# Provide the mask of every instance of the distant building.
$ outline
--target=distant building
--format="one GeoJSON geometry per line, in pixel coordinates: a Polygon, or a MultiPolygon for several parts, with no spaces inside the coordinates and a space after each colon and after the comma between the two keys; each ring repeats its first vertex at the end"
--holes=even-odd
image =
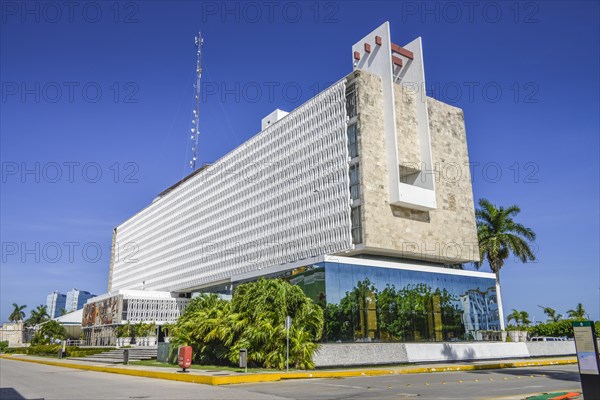
{"type": "Polygon", "coordinates": [[[65,308],[67,312],[72,312],[83,308],[84,305],[87,301],[89,299],[96,296],[96,295],[86,291],[82,291],[74,288],[66,294],[66,306],[65,308]]]}
{"type": "Polygon", "coordinates": [[[55,318],[61,315],[61,311],[66,308],[66,304],[67,296],[57,291],[55,291],[47,296],[47,303],[46,303],[48,315],[52,318],[55,318]]]}

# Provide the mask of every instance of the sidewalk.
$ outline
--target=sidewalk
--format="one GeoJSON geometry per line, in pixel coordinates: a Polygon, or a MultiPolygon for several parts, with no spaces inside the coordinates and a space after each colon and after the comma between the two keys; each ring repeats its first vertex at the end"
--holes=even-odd
{"type": "Polygon", "coordinates": [[[372,367],[318,370],[296,372],[252,372],[246,373],[230,371],[190,369],[188,373],[180,373],[174,368],[131,365],[108,366],[104,364],[66,359],[55,359],[17,354],[0,355],[0,359],[5,359],[99,372],[113,373],[125,375],[212,385],[222,385],[244,383],[270,382],[288,379],[335,378],[366,376],[464,371],[541,366],[574,364],[578,363],[575,357],[568,357],[524,359],[505,361],[479,361],[469,362],[382,367],[372,367]]]}

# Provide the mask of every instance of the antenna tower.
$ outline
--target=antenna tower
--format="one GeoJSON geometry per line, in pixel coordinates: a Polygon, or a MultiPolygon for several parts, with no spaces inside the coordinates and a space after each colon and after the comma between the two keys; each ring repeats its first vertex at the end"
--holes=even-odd
{"type": "Polygon", "coordinates": [[[194,106],[192,123],[191,134],[191,139],[193,143],[192,152],[192,159],[189,164],[192,171],[195,171],[197,167],[198,161],[199,129],[200,96],[200,90],[201,88],[200,84],[202,72],[201,59],[201,51],[203,43],[203,39],[200,32],[195,38],[195,43],[197,51],[196,79],[194,85],[194,106]]]}

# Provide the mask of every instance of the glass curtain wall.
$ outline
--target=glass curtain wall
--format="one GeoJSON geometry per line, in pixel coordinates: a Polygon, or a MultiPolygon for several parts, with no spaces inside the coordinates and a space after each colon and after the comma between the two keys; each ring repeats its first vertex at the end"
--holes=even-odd
{"type": "Polygon", "coordinates": [[[485,331],[500,331],[500,326],[497,299],[494,279],[437,273],[327,262],[298,269],[282,277],[291,283],[300,285],[307,295],[323,307],[325,315],[325,330],[323,340],[329,342],[450,341],[481,339],[485,331]]]}

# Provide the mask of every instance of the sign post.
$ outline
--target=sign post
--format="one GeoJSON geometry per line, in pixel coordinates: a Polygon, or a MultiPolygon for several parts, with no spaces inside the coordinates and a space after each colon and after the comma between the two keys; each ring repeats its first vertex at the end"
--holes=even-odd
{"type": "Polygon", "coordinates": [[[573,329],[579,370],[582,389],[584,398],[595,399],[600,398],[600,364],[596,334],[594,330],[594,324],[590,321],[577,321],[572,323],[573,329]]]}
{"type": "Polygon", "coordinates": [[[286,332],[286,372],[289,372],[289,331],[291,327],[292,322],[292,318],[288,315],[289,316],[286,316],[285,324],[286,332]]]}

